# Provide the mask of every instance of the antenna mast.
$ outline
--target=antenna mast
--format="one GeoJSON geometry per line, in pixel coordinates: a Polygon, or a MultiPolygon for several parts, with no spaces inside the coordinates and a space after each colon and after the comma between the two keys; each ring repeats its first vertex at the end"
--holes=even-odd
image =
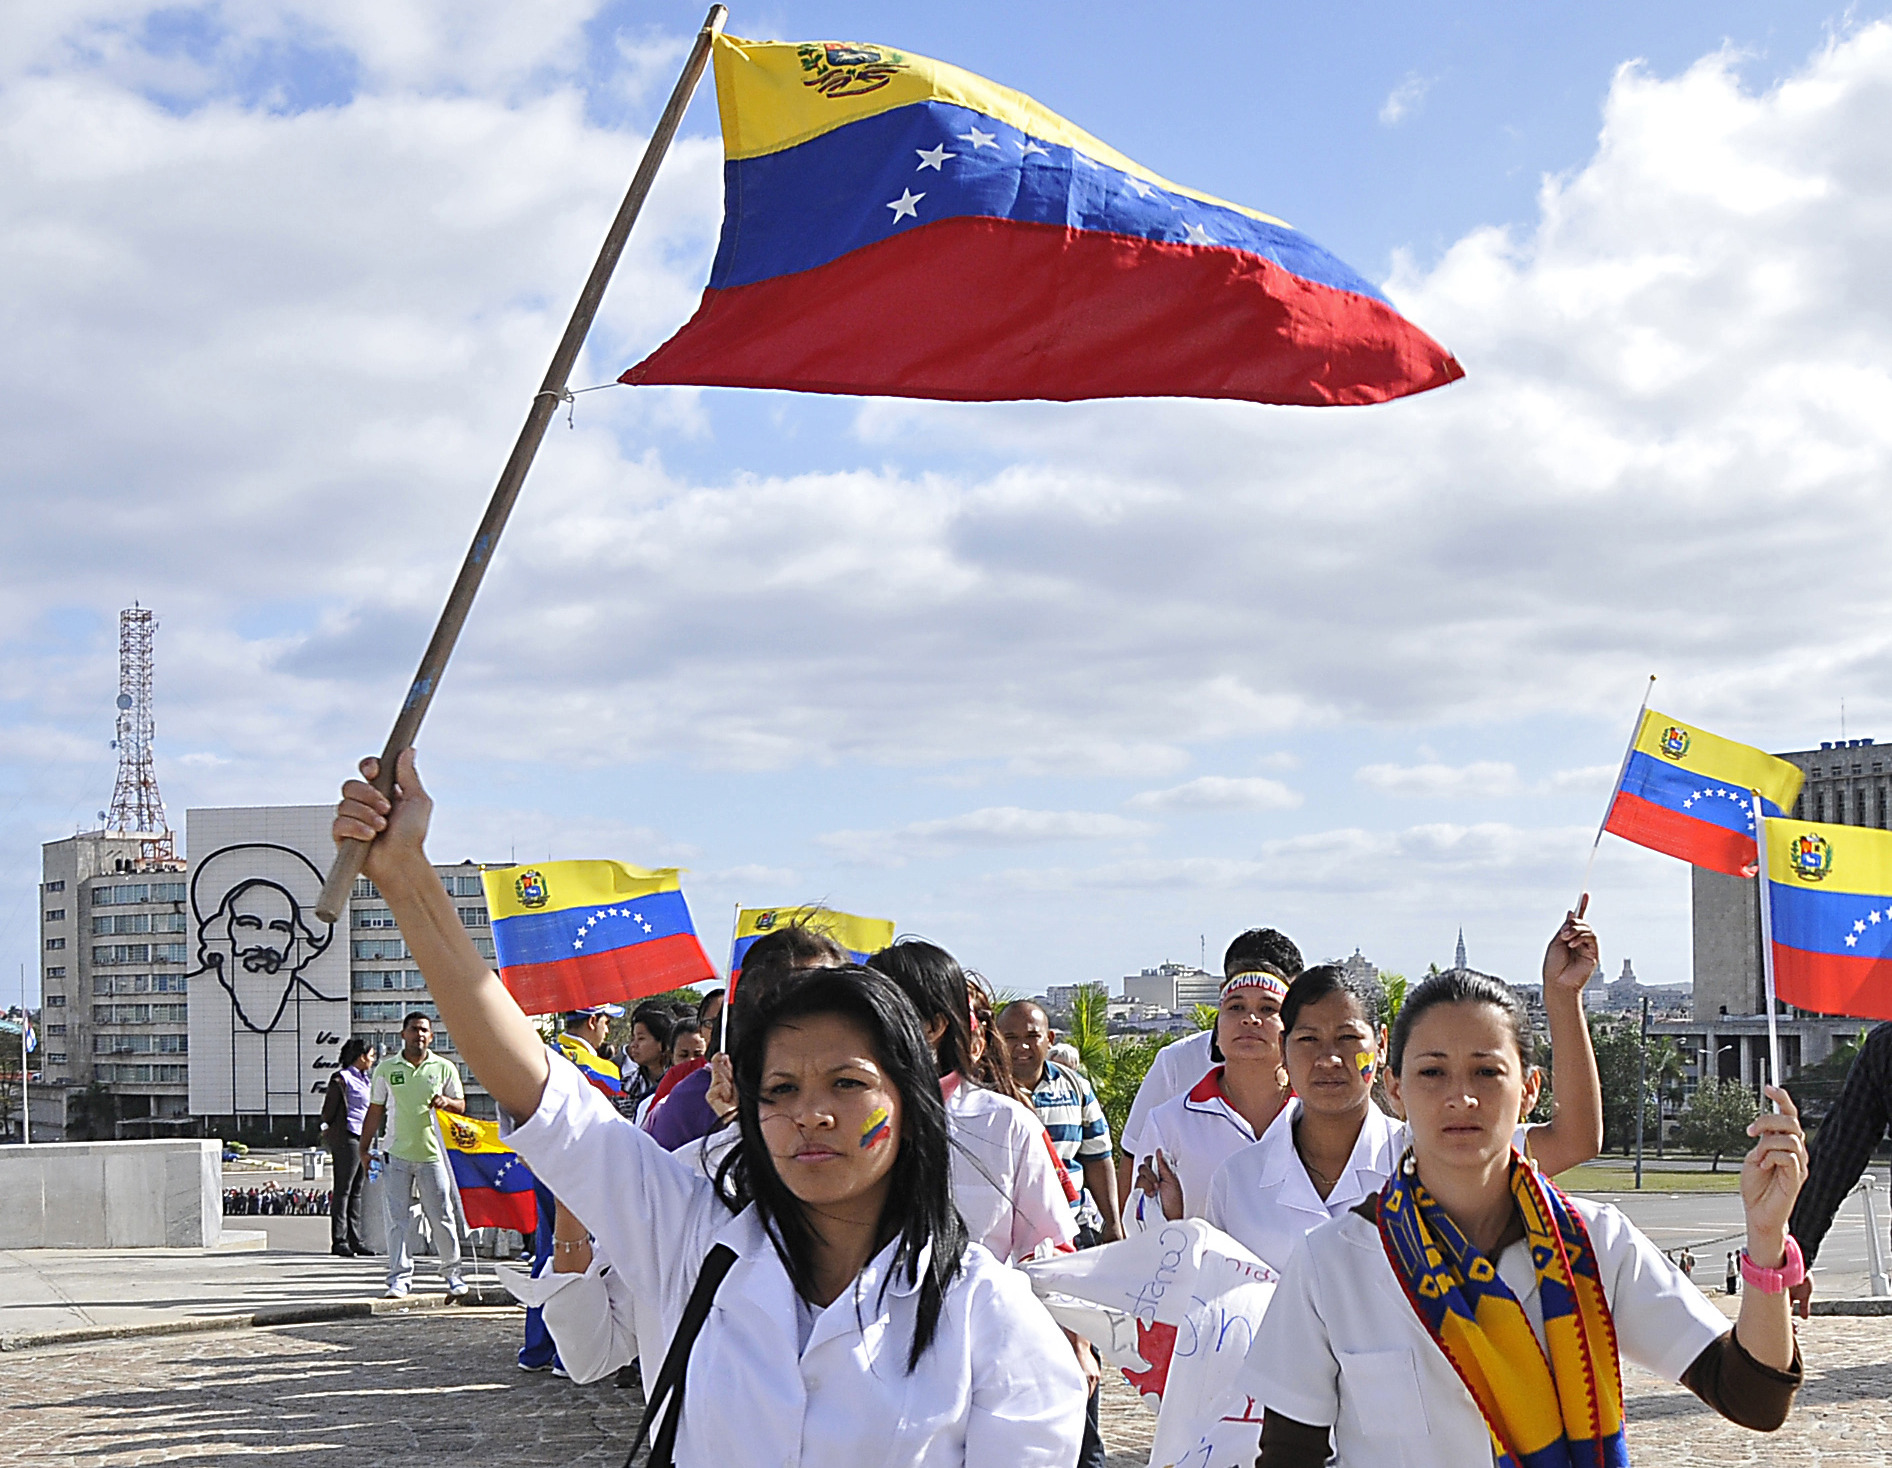
{"type": "Polygon", "coordinates": [[[156,779],[153,758],[153,639],[157,624],[153,612],[137,605],[120,613],[120,671],[115,744],[119,754],[117,778],[105,829],[111,834],[137,837],[141,843],[140,859],[151,862],[175,860],[175,846],[156,779]]]}

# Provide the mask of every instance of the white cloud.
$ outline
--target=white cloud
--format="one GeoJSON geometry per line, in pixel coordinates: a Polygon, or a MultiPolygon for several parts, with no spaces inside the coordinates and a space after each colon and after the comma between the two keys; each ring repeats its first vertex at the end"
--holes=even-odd
{"type": "Polygon", "coordinates": [[[1296,808],[1304,802],[1301,794],[1278,781],[1262,777],[1203,776],[1170,788],[1140,792],[1124,802],[1131,808],[1158,811],[1223,810],[1279,810],[1296,808]]]}
{"type": "Polygon", "coordinates": [[[940,856],[971,849],[1018,847],[1079,841],[1122,840],[1140,836],[1152,829],[1145,823],[1106,813],[1031,810],[1008,806],[985,808],[951,817],[916,822],[888,830],[843,830],[818,836],[818,843],[848,860],[877,865],[902,865],[912,858],[940,856]]]}
{"type": "Polygon", "coordinates": [[[1459,767],[1434,762],[1410,766],[1382,763],[1366,765],[1355,771],[1355,781],[1374,791],[1388,795],[1464,799],[1488,798],[1516,794],[1522,787],[1515,766],[1507,762],[1474,762],[1459,767]]]}
{"type": "Polygon", "coordinates": [[[1435,80],[1410,71],[1389,93],[1382,104],[1378,116],[1381,124],[1389,127],[1398,126],[1419,109],[1435,80]]]}

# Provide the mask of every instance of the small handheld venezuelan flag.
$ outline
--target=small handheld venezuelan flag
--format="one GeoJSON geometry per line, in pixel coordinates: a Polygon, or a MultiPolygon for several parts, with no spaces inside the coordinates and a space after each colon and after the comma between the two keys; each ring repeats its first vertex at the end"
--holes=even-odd
{"type": "Polygon", "coordinates": [[[696,935],[675,869],[644,869],[610,861],[560,861],[529,867],[494,868],[482,871],[500,978],[524,1010],[533,1014],[565,1012],[622,999],[633,999],[715,979],[714,970],[696,935]]]}
{"type": "Polygon", "coordinates": [[[890,920],[867,918],[816,906],[796,908],[739,909],[730,965],[732,983],[739,975],[744,957],[758,938],[784,927],[800,924],[821,932],[846,949],[852,962],[860,963],[893,941],[894,923],[890,920]]]}
{"type": "Polygon", "coordinates": [[[534,1175],[522,1157],[499,1140],[498,1124],[463,1115],[437,1112],[443,1143],[468,1227],[510,1228],[529,1235],[538,1227],[534,1175]]]}
{"type": "Polygon", "coordinates": [[[1699,866],[1737,876],[1752,875],[1757,858],[1752,792],[1759,792],[1764,816],[1780,816],[1792,807],[1804,778],[1795,766],[1755,748],[1719,737],[1650,709],[1644,713],[1603,828],[1629,840],[1699,866]]]}
{"type": "Polygon", "coordinates": [[[880,46],[832,42],[757,42],[717,36],[713,62],[725,150],[725,222],[705,295],[692,321],[619,380],[627,383],[746,387],[976,401],[1179,395],[1313,406],[1375,403],[1441,386],[1464,375],[1455,359],[1396,310],[1372,283],[1283,220],[1162,179],[1025,95],[947,64],[880,46]]]}
{"type": "Polygon", "coordinates": [[[1765,822],[1768,844],[1766,873],[1776,996],[1801,1008],[1825,1014],[1892,1019],[1892,832],[1863,827],[1770,819],[1765,822]]]}

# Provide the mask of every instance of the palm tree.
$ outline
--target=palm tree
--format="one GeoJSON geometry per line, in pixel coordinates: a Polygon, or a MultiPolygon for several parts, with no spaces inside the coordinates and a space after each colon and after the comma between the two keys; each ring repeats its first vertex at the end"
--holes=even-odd
{"type": "Polygon", "coordinates": [[[1658,1158],[1664,1155],[1665,1117],[1668,1103],[1676,1099],[1685,1078],[1686,1059],[1677,1041],[1671,1037],[1655,1036],[1647,1041],[1646,1062],[1648,1079],[1656,1101],[1656,1141],[1658,1158]]]}

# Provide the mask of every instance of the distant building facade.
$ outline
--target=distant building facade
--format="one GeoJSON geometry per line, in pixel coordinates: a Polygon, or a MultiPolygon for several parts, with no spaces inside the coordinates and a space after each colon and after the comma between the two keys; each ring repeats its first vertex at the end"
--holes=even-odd
{"type": "MultiPolygon", "coordinates": [[[[186,813],[186,862],[142,858],[139,840],[86,832],[43,846],[40,909],[43,1087],[62,1096],[97,1082],[112,1092],[121,1135],[204,1130],[234,1137],[252,1129],[313,1131],[341,1045],[351,1033],[362,1034],[385,1053],[397,1047],[405,1013],[424,1012],[435,1021],[434,1049],[459,1065],[473,1113],[491,1117],[494,1105],[460,1059],[389,910],[369,881],[359,880],[337,924],[319,923],[313,909],[333,847],[329,834],[332,806],[197,809],[186,813]]],[[[494,957],[478,862],[435,866],[478,952],[494,957]]]]}
{"type": "Polygon", "coordinates": [[[1174,963],[1164,963],[1122,979],[1124,999],[1132,1003],[1146,1005],[1173,1013],[1186,1011],[1198,1004],[1214,1005],[1219,1001],[1221,976],[1193,966],[1174,963]]]}

